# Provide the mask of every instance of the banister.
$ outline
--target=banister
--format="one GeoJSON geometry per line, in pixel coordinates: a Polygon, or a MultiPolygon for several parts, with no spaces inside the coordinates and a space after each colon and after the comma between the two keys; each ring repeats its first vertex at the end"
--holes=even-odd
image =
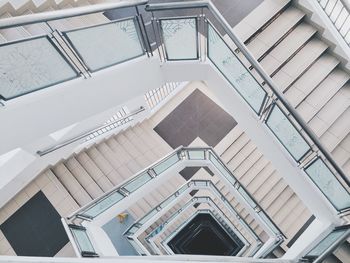
{"type": "Polygon", "coordinates": [[[133,7],[147,4],[149,0],[131,0],[127,1],[123,1],[114,3],[107,3],[91,5],[52,11],[37,13],[14,17],[0,19],[0,29],[25,25],[37,23],[44,22],[77,16],[84,15],[116,9],[129,7],[133,7]]]}
{"type": "Polygon", "coordinates": [[[204,1],[195,1],[181,2],[165,3],[147,4],[145,8],[146,11],[157,11],[175,9],[203,8],[207,8],[224,29],[227,34],[249,62],[256,70],[273,92],[277,98],[289,112],[300,126],[321,152],[348,186],[350,186],[350,181],[342,169],[334,160],[330,153],[323,145],[317,136],[309,127],[302,117],[287,100],[269,75],[265,71],[258,61],[254,57],[242,41],[237,37],[228,23],[211,1],[206,0],[204,1]]]}

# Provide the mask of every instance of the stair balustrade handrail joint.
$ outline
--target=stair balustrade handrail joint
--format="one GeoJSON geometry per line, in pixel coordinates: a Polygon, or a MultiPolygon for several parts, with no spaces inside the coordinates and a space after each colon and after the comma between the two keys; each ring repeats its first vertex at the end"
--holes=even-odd
{"type": "Polygon", "coordinates": [[[164,3],[146,4],[145,10],[150,12],[166,10],[198,8],[207,8],[224,29],[227,34],[242,53],[268,85],[276,97],[289,112],[295,120],[302,128],[304,131],[319,149],[323,155],[333,167],[346,184],[350,187],[350,181],[342,169],[334,160],[330,153],[323,145],[317,136],[309,127],[302,117],[287,100],[269,75],[265,71],[258,61],[254,57],[242,41],[236,36],[231,27],[222,15],[213,4],[210,0],[203,0],[199,1],[178,2],[164,3]]]}

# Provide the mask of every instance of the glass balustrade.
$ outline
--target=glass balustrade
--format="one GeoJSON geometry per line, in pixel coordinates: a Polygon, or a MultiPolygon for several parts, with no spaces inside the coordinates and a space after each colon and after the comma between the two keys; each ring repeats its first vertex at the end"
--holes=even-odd
{"type": "MultiPolygon", "coordinates": [[[[245,189],[240,185],[236,186],[237,181],[235,178],[216,154],[209,148],[181,148],[176,150],[171,154],[149,168],[136,176],[118,188],[111,191],[81,210],[78,210],[71,218],[81,215],[92,219],[99,215],[126,197],[124,191],[131,193],[139,189],[150,182],[153,178],[149,173],[150,171],[155,173],[157,177],[162,173],[170,168],[181,160],[179,156],[182,158],[190,160],[210,160],[213,165],[217,168],[221,175],[228,179],[231,184],[238,189],[238,192],[254,210],[256,207],[260,208],[256,212],[260,217],[271,229],[276,235],[283,236],[282,234],[267,215],[263,212],[255,201],[245,189]]],[[[225,199],[210,181],[202,180],[194,180],[196,181],[191,181],[177,190],[174,194],[170,196],[159,205],[149,212],[144,218],[133,225],[126,233],[128,234],[135,231],[141,227],[146,221],[181,195],[191,186],[200,187],[210,187],[217,195],[219,199],[225,199]]],[[[238,215],[234,208],[231,205],[231,210],[238,215]]],[[[244,221],[244,225],[248,226],[244,221]]]]}
{"type": "Polygon", "coordinates": [[[69,225],[69,228],[79,248],[80,253],[81,251],[82,256],[95,256],[97,255],[91,242],[91,241],[88,236],[84,227],[73,225],[69,225]]]}
{"type": "MultiPolygon", "coordinates": [[[[350,230],[350,225],[345,225],[347,226],[343,226],[336,228],[317,244],[312,250],[308,252],[304,258],[311,260],[311,261],[321,256],[322,255],[333,246],[335,245],[340,245],[342,240],[346,241],[344,240],[350,235],[349,228],[350,230]]],[[[333,251],[329,251],[330,254],[333,251]]],[[[335,250],[337,246],[334,247],[335,250]]]]}
{"type": "Polygon", "coordinates": [[[208,23],[208,33],[207,46],[208,52],[207,56],[216,67],[221,73],[230,83],[257,114],[259,114],[264,103],[266,96],[266,91],[262,88],[258,82],[251,74],[249,70],[245,67],[234,53],[222,38],[219,33],[215,30],[213,26],[208,23]]]}
{"type": "Polygon", "coordinates": [[[177,18],[175,19],[161,19],[160,22],[161,33],[162,39],[164,43],[165,51],[167,60],[191,60],[199,58],[198,51],[198,33],[197,18],[177,18]]]}
{"type": "Polygon", "coordinates": [[[117,191],[98,201],[81,213],[83,215],[88,217],[93,218],[97,216],[111,207],[118,202],[124,198],[124,195],[117,191]]]}
{"type": "Polygon", "coordinates": [[[67,38],[69,42],[82,59],[87,67],[92,72],[138,57],[143,55],[144,51],[138,29],[135,19],[125,19],[127,20],[118,21],[100,25],[63,32],[63,35],[67,38]]]}
{"type": "Polygon", "coordinates": [[[134,192],[136,190],[143,185],[152,179],[152,177],[147,173],[149,172],[144,172],[139,176],[135,178],[135,179],[123,186],[123,189],[125,189],[130,193],[134,192]]]}
{"type": "Polygon", "coordinates": [[[344,187],[326,165],[321,158],[317,158],[317,159],[304,169],[305,171],[314,183],[321,191],[325,196],[333,205],[338,211],[341,211],[350,208],[350,195],[348,191],[344,187]]]}
{"type": "Polygon", "coordinates": [[[57,84],[64,81],[70,80],[77,77],[78,73],[76,71],[48,37],[38,37],[30,39],[7,43],[0,45],[0,95],[3,99],[8,100],[25,94],[57,84]]]}
{"type": "Polygon", "coordinates": [[[166,170],[170,167],[175,164],[180,160],[178,154],[176,153],[172,155],[158,164],[153,167],[154,172],[158,175],[166,170]]]}
{"type": "Polygon", "coordinates": [[[272,109],[266,121],[266,124],[274,134],[276,137],[291,155],[296,161],[301,160],[311,149],[309,145],[296,128],[282,111],[278,105],[274,104],[272,109]]]}

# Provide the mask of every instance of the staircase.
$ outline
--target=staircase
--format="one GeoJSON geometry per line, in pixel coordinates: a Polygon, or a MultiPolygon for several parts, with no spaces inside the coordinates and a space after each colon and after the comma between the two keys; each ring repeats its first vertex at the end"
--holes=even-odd
{"type": "MultiPolygon", "coordinates": [[[[306,22],[306,14],[294,6],[287,0],[265,0],[262,4],[243,20],[234,30],[272,78],[288,100],[301,115],[346,173],[350,175],[350,74],[343,69],[340,61],[334,55],[330,46],[323,41],[318,30],[306,22]]],[[[68,196],[75,209],[85,205],[121,183],[129,179],[136,173],[150,165],[172,150],[152,129],[160,118],[158,113],[153,119],[144,121],[77,153],[49,168],[38,176],[38,180],[45,180],[44,177],[51,178],[68,196]]],[[[282,231],[287,238],[276,253],[282,254],[289,248],[288,244],[312,215],[278,173],[270,161],[266,159],[242,129],[238,125],[214,148],[230,169],[282,231]]],[[[78,1],[68,0],[58,1],[12,1],[0,7],[0,18],[91,4],[95,1],[84,0],[78,1]]],[[[164,184],[129,208],[128,211],[135,220],[140,218],[186,182],[181,176],[174,176],[172,180],[164,184]]],[[[17,40],[26,37],[50,33],[51,29],[46,24],[36,24],[20,27],[0,30],[0,43],[17,40]]],[[[76,27],[106,22],[107,18],[99,13],[78,18],[72,18],[49,22],[51,27],[64,31],[76,27]]],[[[263,240],[267,239],[266,234],[241,204],[236,201],[222,182],[216,178],[212,178],[218,188],[235,207],[239,213],[259,236],[263,240]]],[[[325,262],[350,262],[350,243],[345,241],[325,262]]],[[[144,235],[148,234],[181,207],[181,203],[173,207],[168,213],[149,228],[144,235]]],[[[163,233],[161,237],[168,235],[181,224],[179,219],[168,230],[163,233]]],[[[194,209],[184,213],[183,218],[189,218],[194,209]]],[[[190,84],[181,94],[192,88],[190,84]]],[[[167,107],[172,107],[173,99],[167,107]]],[[[178,94],[179,98],[184,95],[178,94]]]]}
{"type": "MultiPolygon", "coordinates": [[[[100,23],[108,22],[109,21],[102,13],[91,14],[76,18],[76,17],[51,21],[47,23],[39,23],[0,30],[0,43],[14,41],[33,36],[48,34],[52,33],[52,29],[57,29],[61,31],[69,30],[78,27],[83,27],[100,23]]],[[[104,2],[104,0],[31,0],[11,0],[5,1],[0,5],[0,19],[29,14],[49,11],[58,10],[104,2]]]]}
{"type": "Polygon", "coordinates": [[[267,0],[247,16],[234,30],[278,86],[290,103],[298,112],[308,124],[337,162],[343,169],[346,174],[350,174],[350,124],[349,120],[350,116],[350,74],[343,69],[340,62],[332,52],[332,48],[322,40],[321,33],[306,21],[306,14],[292,5],[290,1],[285,0],[281,1],[267,0]],[[274,7],[267,9],[266,5],[274,7]]]}

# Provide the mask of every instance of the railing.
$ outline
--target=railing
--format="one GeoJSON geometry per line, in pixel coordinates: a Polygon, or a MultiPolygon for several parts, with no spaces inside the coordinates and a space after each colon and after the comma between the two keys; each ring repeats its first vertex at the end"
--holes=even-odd
{"type": "MultiPolygon", "coordinates": [[[[239,251],[239,254],[243,253],[250,245],[248,241],[245,238],[231,222],[228,218],[210,197],[204,196],[196,196],[191,198],[184,206],[182,212],[190,208],[194,203],[203,204],[205,203],[211,206],[211,208],[216,209],[219,213],[219,217],[225,218],[224,220],[229,227],[220,224],[225,231],[230,235],[232,239],[238,241],[236,242],[242,243],[242,250],[239,251]]],[[[142,251],[148,253],[150,252],[141,244],[137,238],[131,235],[126,237],[131,243],[134,247],[136,251],[142,251]]],[[[178,226],[178,230],[174,231],[170,236],[168,236],[166,240],[170,240],[173,237],[180,231],[178,226]]],[[[191,219],[181,222],[181,225],[186,225],[191,219]]],[[[179,216],[179,214],[175,214],[177,215],[171,219],[175,220],[176,216],[179,216]]],[[[218,218],[218,216],[213,216],[214,218],[218,218]]],[[[197,211],[203,209],[198,208],[197,211]]],[[[171,251],[170,254],[174,254],[171,251]]]]}
{"type": "MultiPolygon", "coordinates": [[[[244,201],[243,204],[251,209],[255,215],[274,235],[274,239],[281,241],[285,237],[278,227],[258,204],[245,188],[244,188],[225,165],[224,163],[212,148],[192,148],[180,147],[154,164],[141,171],[129,180],[107,192],[105,194],[79,209],[67,218],[72,222],[76,220],[85,220],[90,221],[97,217],[104,212],[137,190],[142,190],[142,187],[148,184],[152,184],[152,180],[160,176],[166,171],[176,164],[182,161],[208,161],[213,167],[219,171],[218,175],[225,179],[230,184],[232,188],[237,190],[232,194],[239,194],[244,201]]],[[[203,163],[203,165],[208,165],[208,163],[203,163]]],[[[153,215],[152,213],[147,216],[153,215]]],[[[165,202],[169,202],[167,199],[165,202]]]]}
{"type": "Polygon", "coordinates": [[[350,183],[349,178],[343,171],[300,115],[289,103],[271,78],[253,56],[242,41],[234,34],[230,26],[210,1],[183,2],[151,4],[146,6],[146,10],[152,12],[154,24],[158,26],[158,44],[163,60],[168,61],[189,59],[198,60],[200,55],[208,57],[210,61],[225,78],[268,128],[295,161],[300,168],[304,170],[311,180],[339,213],[342,213],[350,208],[350,183]],[[156,11],[180,10],[182,9],[197,10],[201,14],[197,17],[155,18],[156,11]],[[203,9],[208,10],[210,15],[234,44],[235,48],[231,49],[219,32],[206,18],[203,9]],[[180,52],[174,48],[184,42],[188,43],[180,52]],[[204,48],[202,42],[206,42],[204,48]]]}
{"type": "Polygon", "coordinates": [[[174,165],[183,160],[192,161],[210,161],[215,168],[220,172],[220,176],[224,177],[237,191],[245,201],[247,205],[251,207],[256,212],[259,217],[271,230],[275,235],[285,237],[279,229],[244,187],[239,182],[212,148],[193,148],[179,147],[178,149],[161,159],[161,160],[141,171],[128,181],[114,188],[108,192],[84,206],[68,217],[69,220],[76,218],[81,218],[87,220],[92,220],[99,215],[120,201],[145,185],[150,183],[155,178],[162,175],[162,173],[169,169],[174,165]]]}
{"type": "Polygon", "coordinates": [[[350,3],[345,0],[317,0],[318,3],[333,24],[336,29],[342,37],[346,43],[350,46],[350,3]]]}
{"type": "MultiPolygon", "coordinates": [[[[185,193],[191,190],[207,189],[211,190],[230,212],[233,216],[252,237],[258,244],[262,244],[260,239],[246,222],[237,212],[236,210],[226,198],[226,197],[222,195],[215,185],[209,180],[191,180],[180,188],[174,193],[168,197],[158,205],[141,218],[135,222],[125,231],[124,235],[129,239],[136,240],[140,234],[141,229],[145,228],[145,224],[150,220],[155,217],[162,212],[169,209],[170,204],[183,197],[185,193]]],[[[160,228],[161,229],[180,213],[183,212],[190,203],[186,203],[188,204],[184,206],[177,211],[162,224],[153,230],[145,239],[147,241],[151,238],[160,233],[160,228]]]]}
{"type": "MultiPolygon", "coordinates": [[[[248,232],[252,235],[253,239],[258,242],[261,242],[260,238],[259,238],[249,225],[244,219],[240,217],[236,210],[226,198],[226,197],[222,195],[215,185],[210,181],[206,181],[205,185],[209,187],[219,198],[230,211],[234,216],[243,226],[246,230],[248,232]]],[[[161,229],[179,213],[185,208],[183,207],[182,207],[171,216],[162,224],[161,224],[156,228],[148,235],[145,237],[146,241],[149,239],[154,237],[155,235],[160,233],[161,229]]],[[[182,187],[190,187],[190,185],[196,186],[196,182],[205,182],[202,180],[192,180],[192,181],[188,183],[184,186],[182,187]]],[[[178,195],[175,196],[178,198],[180,197],[179,192],[183,192],[181,191],[174,193],[178,195]]],[[[172,198],[172,194],[171,196],[166,199],[172,198]]]]}
{"type": "Polygon", "coordinates": [[[350,237],[350,225],[343,225],[345,226],[337,227],[332,231],[308,252],[303,258],[314,263],[319,263],[324,262],[325,259],[344,242],[350,237]]]}
{"type": "MultiPolygon", "coordinates": [[[[110,10],[117,8],[133,7],[136,15],[111,22],[83,28],[76,28],[62,32],[50,26],[52,33],[48,36],[41,36],[0,45],[0,59],[11,65],[12,78],[21,81],[15,82],[7,80],[2,82],[0,94],[5,101],[18,96],[81,76],[89,78],[97,71],[145,55],[154,55],[149,41],[151,34],[156,41],[160,61],[194,60],[203,61],[207,58],[227,80],[268,128],[295,161],[298,166],[306,172],[310,179],[320,190],[338,212],[342,213],[350,208],[350,180],[296,110],[291,106],[270,77],[240,39],[234,34],[230,26],[210,1],[191,1],[176,3],[164,3],[147,5],[145,9],[152,14],[151,26],[153,30],[147,30],[139,11],[140,5],[145,5],[147,1],[109,4],[37,14],[0,20],[0,29],[60,19],[110,10]],[[42,71],[39,75],[52,76],[31,81],[22,80],[23,76],[18,68],[34,74],[32,66],[23,69],[23,65],[33,65],[26,58],[33,59],[42,71]],[[192,9],[195,14],[189,17],[161,18],[158,11],[179,10],[182,9],[192,9]],[[214,23],[231,39],[235,46],[233,51],[212,23],[214,23]],[[38,48],[43,52],[36,58],[38,48]],[[98,57],[94,50],[99,47],[98,57]],[[7,61],[10,57],[13,61],[7,61]],[[209,12],[207,17],[205,11],[209,12]]],[[[0,70],[0,75],[6,75],[7,73],[0,70]]],[[[39,156],[47,151],[38,151],[39,156]]]]}
{"type": "Polygon", "coordinates": [[[88,140],[90,140],[96,137],[101,135],[106,132],[121,126],[133,120],[133,116],[134,116],[145,110],[144,106],[132,112],[127,114],[126,115],[125,111],[123,116],[119,118],[114,118],[108,121],[104,124],[86,132],[82,134],[62,142],[46,149],[37,151],[38,156],[43,156],[59,149],[73,143],[83,139],[88,140]]]}
{"type": "Polygon", "coordinates": [[[211,215],[216,221],[226,232],[231,238],[237,242],[241,242],[241,248],[236,254],[231,256],[241,256],[249,247],[249,243],[243,242],[241,240],[237,240],[237,234],[236,234],[238,230],[231,224],[228,218],[215,203],[210,197],[198,197],[198,203],[207,203],[212,209],[198,209],[196,213],[195,213],[186,220],[181,223],[164,241],[160,241],[164,249],[170,254],[174,254],[172,250],[168,250],[166,244],[182,230],[186,225],[189,222],[197,215],[200,213],[206,213],[211,215]]]}
{"type": "Polygon", "coordinates": [[[148,91],[145,95],[145,99],[150,109],[154,109],[157,105],[164,100],[178,88],[182,83],[183,82],[168,82],[156,89],[148,91]]]}

